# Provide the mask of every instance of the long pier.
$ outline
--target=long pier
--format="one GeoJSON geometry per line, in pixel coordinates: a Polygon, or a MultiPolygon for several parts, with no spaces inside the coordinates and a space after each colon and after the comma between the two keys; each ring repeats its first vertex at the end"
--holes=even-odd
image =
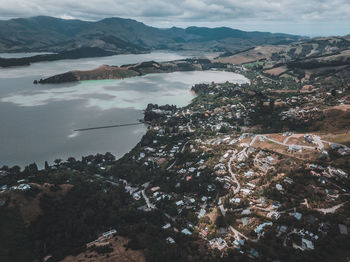
{"type": "Polygon", "coordinates": [[[96,127],[86,128],[77,129],[73,130],[73,131],[77,132],[93,130],[103,129],[112,128],[120,127],[131,126],[144,124],[143,122],[139,122],[137,123],[122,124],[116,125],[100,126],[96,127]]]}

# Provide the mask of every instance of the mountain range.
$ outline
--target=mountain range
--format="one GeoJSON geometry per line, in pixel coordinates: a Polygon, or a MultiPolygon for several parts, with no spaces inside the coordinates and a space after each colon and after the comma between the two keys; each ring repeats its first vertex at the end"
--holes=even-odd
{"type": "Polygon", "coordinates": [[[165,29],[161,28],[151,27],[135,20],[119,18],[107,18],[96,22],[92,22],[79,20],[68,20],[45,16],[37,16],[38,17],[12,19],[0,21],[0,52],[60,52],[85,47],[99,48],[117,53],[133,53],[146,52],[155,49],[180,50],[203,50],[236,52],[254,46],[268,44],[286,44],[301,39],[300,36],[276,33],[258,32],[248,32],[226,27],[213,28],[199,27],[189,27],[185,29],[174,27],[165,29]]]}

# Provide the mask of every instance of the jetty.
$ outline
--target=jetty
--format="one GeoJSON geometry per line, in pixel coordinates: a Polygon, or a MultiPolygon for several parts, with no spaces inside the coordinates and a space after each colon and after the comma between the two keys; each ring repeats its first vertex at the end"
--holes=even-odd
{"type": "Polygon", "coordinates": [[[87,128],[76,129],[72,131],[79,132],[93,130],[103,129],[112,128],[120,127],[131,126],[144,124],[144,122],[139,122],[135,123],[121,124],[120,124],[104,126],[91,127],[87,128]]]}

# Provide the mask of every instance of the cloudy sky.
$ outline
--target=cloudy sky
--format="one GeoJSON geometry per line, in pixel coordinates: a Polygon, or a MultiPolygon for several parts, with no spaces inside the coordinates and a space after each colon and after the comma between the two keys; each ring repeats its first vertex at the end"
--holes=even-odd
{"type": "Polygon", "coordinates": [[[239,29],[291,33],[315,36],[328,35],[341,35],[350,34],[350,0],[181,0],[85,0],[81,1],[63,0],[0,0],[0,19],[6,19],[18,17],[27,17],[39,15],[46,15],[70,19],[74,18],[93,21],[114,16],[136,19],[149,25],[160,27],[170,27],[175,26],[184,27],[192,25],[213,27],[220,26],[226,26],[239,29]]]}

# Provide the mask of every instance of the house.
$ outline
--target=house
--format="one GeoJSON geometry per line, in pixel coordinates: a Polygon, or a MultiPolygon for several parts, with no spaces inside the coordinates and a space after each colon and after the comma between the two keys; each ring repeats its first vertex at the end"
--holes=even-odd
{"type": "Polygon", "coordinates": [[[295,211],[294,216],[297,220],[301,220],[302,216],[302,214],[298,212],[296,212],[295,211]]]}
{"type": "Polygon", "coordinates": [[[280,191],[284,190],[283,189],[282,185],[280,184],[276,184],[276,189],[280,191]]]}
{"type": "Polygon", "coordinates": [[[210,244],[212,248],[216,248],[220,250],[224,249],[227,245],[226,241],[220,237],[221,238],[215,238],[209,241],[209,245],[210,244]]]}
{"type": "Polygon", "coordinates": [[[203,229],[200,233],[204,238],[208,235],[208,233],[207,229],[203,229]]]}
{"type": "Polygon", "coordinates": [[[313,215],[309,215],[307,218],[307,222],[309,225],[313,225],[316,221],[318,219],[314,216],[313,215]]]}
{"type": "Polygon", "coordinates": [[[282,233],[286,233],[288,228],[286,228],[288,227],[283,225],[281,226],[279,231],[282,233]]]}
{"type": "Polygon", "coordinates": [[[240,203],[241,199],[240,201],[240,198],[232,198],[228,201],[231,203],[240,203]]]}
{"type": "Polygon", "coordinates": [[[252,171],[248,171],[243,174],[247,177],[245,178],[249,178],[254,175],[254,172],[252,171]]]}
{"type": "Polygon", "coordinates": [[[186,235],[192,235],[192,233],[186,228],[182,230],[181,233],[185,234],[186,235]]]}
{"type": "Polygon", "coordinates": [[[220,227],[219,231],[222,236],[226,236],[227,233],[227,229],[223,227],[220,227]]]}
{"type": "Polygon", "coordinates": [[[244,218],[241,218],[242,225],[245,226],[249,224],[250,222],[250,218],[246,217],[242,217],[244,218]]]}
{"type": "Polygon", "coordinates": [[[343,156],[348,155],[350,154],[350,149],[347,147],[342,147],[338,149],[338,153],[343,156]]]}
{"type": "Polygon", "coordinates": [[[284,180],[284,182],[289,183],[287,184],[292,184],[293,183],[293,179],[292,179],[288,177],[287,176],[284,180]]]}
{"type": "Polygon", "coordinates": [[[217,247],[220,251],[221,250],[227,246],[227,244],[225,240],[220,237],[220,238],[217,239],[217,247]]]}
{"type": "Polygon", "coordinates": [[[190,198],[188,201],[192,204],[196,202],[196,201],[194,198],[190,198]]]}
{"type": "Polygon", "coordinates": [[[168,223],[161,228],[163,229],[167,229],[171,227],[171,225],[172,224],[168,223]]]}
{"type": "Polygon", "coordinates": [[[255,188],[255,185],[251,183],[247,183],[248,186],[252,188],[255,188]]]}
{"type": "Polygon", "coordinates": [[[2,199],[0,199],[0,207],[4,206],[6,203],[6,201],[2,199]]]}
{"type": "Polygon", "coordinates": [[[309,143],[313,143],[313,141],[312,137],[308,134],[307,133],[304,137],[307,142],[309,143]]]}
{"type": "Polygon", "coordinates": [[[274,160],[274,157],[271,156],[267,156],[266,158],[267,162],[270,162],[268,163],[272,164],[274,160]]]}
{"type": "Polygon", "coordinates": [[[314,245],[312,241],[302,238],[302,250],[312,250],[314,249],[314,245]]]}
{"type": "Polygon", "coordinates": [[[275,202],[272,204],[272,208],[277,209],[280,207],[281,207],[281,204],[279,202],[275,202]]]}
{"type": "Polygon", "coordinates": [[[141,197],[139,192],[135,192],[133,195],[133,197],[135,200],[139,200],[141,197]]]}
{"type": "Polygon", "coordinates": [[[175,203],[177,206],[181,206],[185,204],[184,203],[183,200],[180,200],[175,203]]]}
{"type": "Polygon", "coordinates": [[[170,244],[174,244],[175,242],[175,240],[173,238],[169,237],[166,239],[166,242],[170,244]]]}
{"type": "Polygon", "coordinates": [[[347,173],[340,169],[336,169],[335,171],[334,169],[334,174],[340,177],[344,178],[348,178],[349,175],[347,173]]]}
{"type": "Polygon", "coordinates": [[[114,229],[111,230],[106,232],[101,235],[104,237],[106,237],[111,236],[117,233],[118,232],[114,229]]]}
{"type": "Polygon", "coordinates": [[[321,177],[317,180],[319,180],[319,182],[323,183],[321,184],[326,184],[328,182],[327,178],[323,177],[321,177]]]}
{"type": "Polygon", "coordinates": [[[189,172],[194,173],[192,172],[196,171],[196,168],[192,167],[190,169],[189,167],[189,172]]]}
{"type": "Polygon", "coordinates": [[[340,224],[338,225],[340,233],[344,235],[348,235],[348,230],[346,225],[340,224]]]}
{"type": "Polygon", "coordinates": [[[326,151],[328,150],[323,149],[322,151],[321,158],[327,158],[329,155],[330,154],[326,151]]]}
{"type": "Polygon", "coordinates": [[[202,208],[199,213],[198,216],[198,218],[201,218],[205,216],[206,212],[206,210],[202,208]]]}
{"type": "Polygon", "coordinates": [[[1,170],[0,171],[0,177],[3,177],[8,175],[9,173],[5,171],[1,170]]]}
{"type": "Polygon", "coordinates": [[[207,190],[208,192],[215,191],[215,186],[211,185],[208,185],[207,190]]]}
{"type": "Polygon", "coordinates": [[[156,187],[152,187],[151,190],[152,192],[156,192],[156,191],[160,190],[160,187],[158,186],[156,187]]]}
{"type": "Polygon", "coordinates": [[[263,229],[264,227],[268,226],[272,226],[273,224],[272,222],[269,222],[261,224],[259,226],[254,229],[254,232],[258,234],[260,234],[260,233],[263,229]]]}
{"type": "Polygon", "coordinates": [[[26,184],[20,184],[17,188],[17,189],[22,191],[26,191],[30,189],[31,189],[30,185],[26,184]]]}
{"type": "Polygon", "coordinates": [[[251,214],[251,212],[249,208],[244,210],[241,212],[241,215],[247,215],[251,214]]]}
{"type": "Polygon", "coordinates": [[[302,147],[297,145],[289,145],[288,148],[288,152],[297,152],[301,153],[302,151],[302,147]]]}
{"type": "Polygon", "coordinates": [[[249,195],[251,191],[252,190],[246,189],[241,189],[242,193],[245,195],[249,195]]]}
{"type": "Polygon", "coordinates": [[[269,212],[267,215],[267,217],[277,220],[280,218],[280,213],[275,211],[271,211],[273,212],[269,212]]]}

